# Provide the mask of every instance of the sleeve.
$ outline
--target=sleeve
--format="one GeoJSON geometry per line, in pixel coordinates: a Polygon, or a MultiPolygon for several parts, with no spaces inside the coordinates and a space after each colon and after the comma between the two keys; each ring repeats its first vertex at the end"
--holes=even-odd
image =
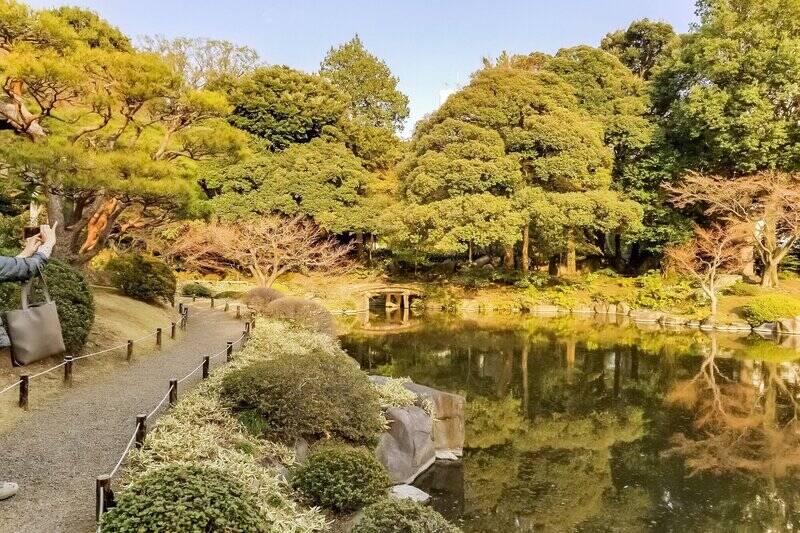
{"type": "Polygon", "coordinates": [[[46,264],[48,259],[47,256],[39,252],[28,258],[0,257],[0,282],[26,281],[37,274],[39,268],[43,268],[46,264]]]}

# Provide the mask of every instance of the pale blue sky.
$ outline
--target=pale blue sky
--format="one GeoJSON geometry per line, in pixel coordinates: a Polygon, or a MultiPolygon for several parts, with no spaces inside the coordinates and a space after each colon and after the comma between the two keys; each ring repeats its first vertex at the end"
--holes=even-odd
{"type": "Polygon", "coordinates": [[[66,4],[83,6],[92,9],[131,36],[159,34],[170,37],[181,36],[221,38],[254,47],[266,63],[284,64],[307,71],[315,71],[330,46],[347,41],[357,32],[369,50],[385,60],[400,80],[400,87],[411,98],[411,117],[408,126],[437,107],[441,90],[467,81],[471,72],[477,69],[483,56],[495,56],[504,50],[514,53],[526,53],[537,50],[552,53],[560,48],[580,44],[596,45],[607,32],[626,26],[634,19],[646,17],[669,22],[683,33],[694,20],[694,0],[493,0],[346,0],[336,1],[308,0],[258,1],[236,0],[26,0],[34,8],[66,4]]]}

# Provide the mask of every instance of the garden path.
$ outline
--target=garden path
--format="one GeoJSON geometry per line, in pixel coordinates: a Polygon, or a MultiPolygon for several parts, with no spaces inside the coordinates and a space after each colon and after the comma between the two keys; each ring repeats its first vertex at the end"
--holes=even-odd
{"type": "MultiPolygon", "coordinates": [[[[77,533],[94,531],[95,478],[112,470],[133,433],[136,415],[149,412],[167,393],[169,379],[182,377],[202,362],[202,357],[224,350],[227,342],[240,338],[244,323],[219,310],[195,309],[201,306],[199,300],[190,313],[186,334],[181,342],[165,345],[164,352],[126,364],[122,360],[117,370],[65,391],[62,396],[32,410],[0,435],[0,480],[13,480],[20,485],[20,492],[10,500],[0,501],[0,533],[77,533]]],[[[201,378],[199,371],[179,386],[179,395],[201,378]]],[[[31,382],[31,394],[35,395],[35,382],[31,382]]],[[[75,371],[80,372],[79,362],[75,371]]]]}

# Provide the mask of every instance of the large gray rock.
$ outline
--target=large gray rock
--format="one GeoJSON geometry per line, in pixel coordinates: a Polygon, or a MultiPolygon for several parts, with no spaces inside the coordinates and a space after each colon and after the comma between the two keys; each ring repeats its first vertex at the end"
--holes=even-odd
{"type": "Polygon", "coordinates": [[[800,335],[800,316],[792,318],[780,319],[777,322],[777,333],[780,335],[800,335]]]}
{"type": "Polygon", "coordinates": [[[753,328],[753,331],[758,334],[763,335],[771,336],[777,333],[777,327],[778,327],[776,322],[765,322],[753,328]]]}
{"type": "Polygon", "coordinates": [[[655,323],[659,321],[662,317],[663,313],[659,311],[655,311],[647,309],[635,309],[630,311],[629,315],[631,319],[635,322],[646,323],[655,323]]]}
{"type": "Polygon", "coordinates": [[[663,315],[659,321],[663,326],[683,326],[688,320],[687,318],[679,316],[673,315],[663,315]]]}
{"type": "Polygon", "coordinates": [[[577,305],[570,310],[572,314],[583,314],[590,315],[595,313],[594,308],[590,306],[586,305],[577,305]]]}
{"type": "Polygon", "coordinates": [[[560,313],[561,309],[557,306],[553,305],[539,304],[530,307],[529,312],[533,314],[539,315],[550,316],[556,316],[560,313]]]}
{"type": "Polygon", "coordinates": [[[411,483],[417,476],[428,468],[435,462],[435,447],[433,437],[433,422],[429,415],[421,408],[414,406],[401,408],[391,407],[385,412],[390,424],[389,430],[381,434],[375,453],[377,458],[386,468],[393,484],[411,483]]]}
{"type": "Polygon", "coordinates": [[[465,437],[465,398],[460,395],[444,392],[420,384],[410,382],[405,385],[407,389],[432,402],[435,408],[435,419],[433,425],[433,434],[436,451],[451,452],[458,456],[462,456],[465,437]]]}
{"type": "Polygon", "coordinates": [[[608,304],[604,302],[597,302],[593,304],[593,309],[595,313],[596,314],[603,315],[608,313],[608,304]]]}
{"type": "Polygon", "coordinates": [[[430,500],[430,495],[424,491],[411,485],[406,484],[396,485],[391,488],[388,495],[392,498],[410,500],[418,503],[425,504],[430,500]]]}
{"type": "Polygon", "coordinates": [[[630,314],[631,310],[631,309],[630,305],[624,302],[622,302],[617,305],[617,313],[621,315],[626,316],[630,314]]]}

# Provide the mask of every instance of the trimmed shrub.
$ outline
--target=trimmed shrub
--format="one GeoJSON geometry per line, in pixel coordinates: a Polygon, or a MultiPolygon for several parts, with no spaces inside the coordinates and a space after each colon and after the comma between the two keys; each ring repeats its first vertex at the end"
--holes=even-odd
{"type": "Polygon", "coordinates": [[[390,482],[388,475],[373,454],[366,450],[341,446],[329,446],[311,454],[306,461],[294,471],[291,480],[292,487],[299,491],[313,504],[340,512],[354,511],[364,506],[377,501],[385,496],[390,482]]]}
{"type": "Polygon", "coordinates": [[[153,256],[131,253],[112,258],[105,267],[106,271],[110,273],[112,282],[123,294],[138,300],[154,303],[160,300],[174,304],[174,296],[176,291],[177,281],[175,274],[167,264],[153,256]]]}
{"type": "Polygon", "coordinates": [[[213,291],[209,288],[205,286],[198,283],[191,283],[184,285],[181,289],[181,293],[183,296],[194,297],[202,297],[209,298],[215,295],[214,294],[213,291]]]}
{"type": "Polygon", "coordinates": [[[296,297],[288,296],[272,301],[263,310],[263,314],[268,317],[279,320],[285,320],[296,323],[313,331],[335,336],[336,330],[333,315],[323,306],[313,301],[296,297]]]}
{"type": "Polygon", "coordinates": [[[738,296],[755,296],[761,293],[760,288],[756,285],[746,283],[741,281],[737,281],[725,290],[725,293],[728,294],[738,296]]]}
{"type": "MultiPolygon", "coordinates": [[[[95,308],[93,295],[81,273],[68,265],[52,258],[44,271],[50,294],[56,303],[67,353],[77,353],[84,346],[94,322],[95,308]]],[[[20,290],[18,284],[0,283],[0,310],[18,309],[20,305],[20,290]]],[[[36,302],[42,301],[44,296],[40,281],[35,281],[32,300],[36,302]]]]}
{"type": "Polygon", "coordinates": [[[258,310],[263,312],[268,304],[276,300],[285,297],[284,293],[272,288],[264,287],[257,287],[249,291],[242,297],[242,302],[258,310]]]}
{"type": "Polygon", "coordinates": [[[351,533],[460,533],[460,529],[448,522],[441,514],[430,508],[412,501],[391,498],[382,500],[365,508],[362,517],[354,527],[351,533]]]}
{"type": "Polygon", "coordinates": [[[254,494],[231,475],[214,468],[176,464],[157,469],[139,478],[121,493],[115,506],[103,517],[102,532],[132,533],[142,531],[156,531],[183,532],[206,531],[237,533],[259,533],[268,531],[268,524],[258,508],[254,494]]]}
{"type": "Polygon", "coordinates": [[[774,322],[782,318],[792,318],[800,315],[800,299],[780,294],[765,294],[752,298],[743,308],[743,313],[748,322],[752,325],[756,326],[766,322],[774,322]]]}
{"type": "Polygon", "coordinates": [[[313,437],[331,436],[354,442],[366,442],[375,438],[382,429],[379,396],[366,375],[351,358],[345,355],[336,356],[316,351],[279,357],[273,360],[254,362],[229,372],[222,380],[221,395],[250,427],[263,434],[273,433],[290,437],[302,436],[313,437]]]}
{"type": "Polygon", "coordinates": [[[242,291],[228,290],[226,291],[222,291],[214,295],[215,298],[222,299],[238,299],[242,297],[244,293],[242,291]]]}

